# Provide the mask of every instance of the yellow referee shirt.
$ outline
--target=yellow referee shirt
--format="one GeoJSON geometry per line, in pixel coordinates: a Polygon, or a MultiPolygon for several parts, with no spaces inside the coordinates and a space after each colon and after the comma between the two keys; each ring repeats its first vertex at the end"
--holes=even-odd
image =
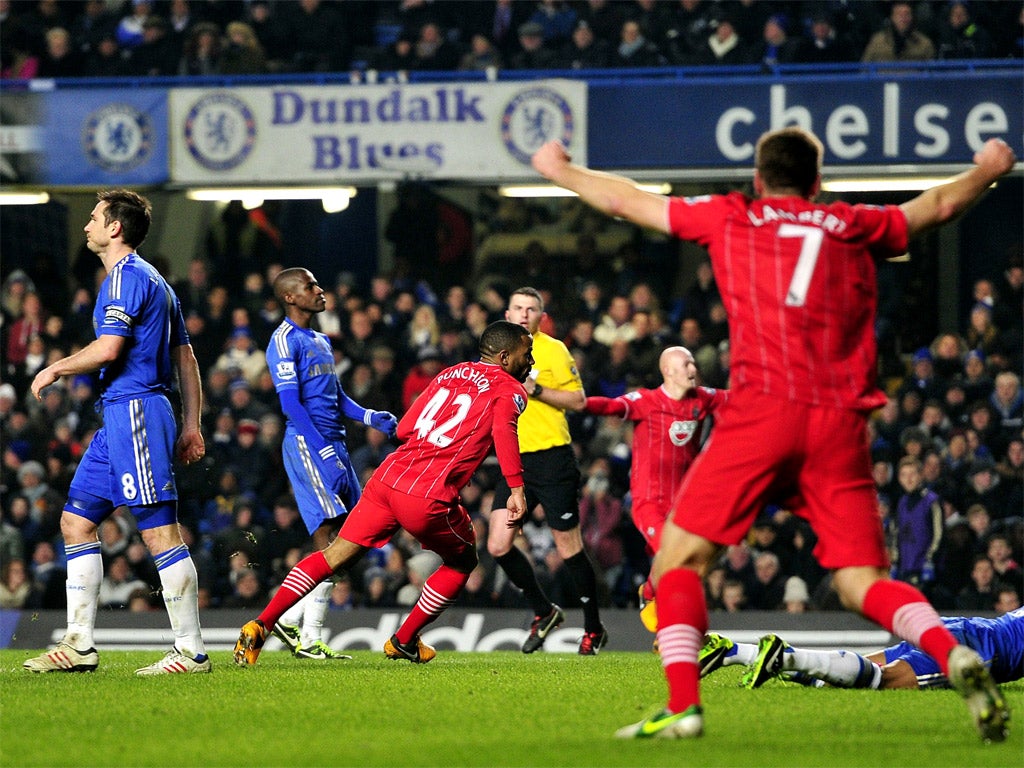
{"type": "MultiPolygon", "coordinates": [[[[518,420],[518,432],[521,453],[529,453],[570,444],[571,440],[565,411],[532,398],[518,420]]],[[[583,384],[570,353],[562,342],[539,331],[533,334],[533,353],[537,382],[541,387],[569,391],[583,391],[583,384]]]]}

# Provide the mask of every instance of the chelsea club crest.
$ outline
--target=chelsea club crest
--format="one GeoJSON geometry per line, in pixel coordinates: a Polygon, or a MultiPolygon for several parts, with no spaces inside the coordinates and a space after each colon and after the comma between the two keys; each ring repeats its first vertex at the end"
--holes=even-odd
{"type": "Polygon", "coordinates": [[[521,163],[529,165],[532,154],[546,142],[555,139],[560,140],[566,147],[570,146],[575,127],[574,115],[567,101],[558,93],[548,88],[538,87],[517,94],[507,105],[503,113],[501,132],[503,143],[510,154],[521,163]]]}
{"type": "Polygon", "coordinates": [[[225,93],[213,93],[202,97],[189,111],[185,121],[184,136],[189,152],[198,163],[209,170],[220,171],[228,170],[241,164],[251,152],[256,140],[256,122],[252,112],[246,104],[235,96],[225,93]]]}
{"type": "Polygon", "coordinates": [[[86,119],[82,133],[83,152],[94,165],[111,172],[125,172],[143,163],[151,156],[153,145],[153,128],[149,117],[131,105],[118,103],[107,105],[91,113],[86,119]]]}

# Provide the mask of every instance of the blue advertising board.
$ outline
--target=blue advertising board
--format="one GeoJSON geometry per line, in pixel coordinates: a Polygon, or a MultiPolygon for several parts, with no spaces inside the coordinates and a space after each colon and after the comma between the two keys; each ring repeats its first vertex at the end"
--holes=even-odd
{"type": "MultiPolygon", "coordinates": [[[[609,169],[707,169],[711,171],[751,166],[756,139],[766,130],[793,124],[812,129],[825,144],[825,164],[831,167],[965,165],[986,139],[999,136],[1024,155],[1024,69],[1010,67],[986,70],[896,71],[881,73],[836,72],[825,74],[708,76],[706,69],[672,77],[646,78],[623,72],[610,79],[590,79],[573,116],[585,148],[576,155],[591,167],[609,169]]],[[[245,89],[229,83],[190,80],[152,85],[147,81],[132,81],[123,87],[55,81],[49,89],[4,86],[0,116],[0,167],[3,183],[67,186],[138,185],[207,181],[178,167],[189,158],[172,105],[199,87],[229,94],[268,98],[281,87],[269,78],[248,78],[245,89]]],[[[536,175],[522,159],[511,168],[497,167],[509,144],[497,126],[475,137],[452,134],[462,142],[442,169],[386,164],[357,173],[339,168],[328,181],[339,184],[345,178],[371,184],[404,176],[488,182],[497,178],[535,180],[536,175]]],[[[311,180],[295,161],[296,141],[274,141],[241,179],[224,172],[222,182],[298,183],[311,180]]],[[[289,87],[316,100],[322,92],[338,104],[355,103],[376,91],[364,84],[310,82],[289,87]]],[[[471,82],[479,104],[517,87],[514,82],[471,82]]],[[[412,98],[425,88],[422,84],[392,84],[387,87],[395,100],[412,98]]],[[[419,124],[398,127],[393,143],[421,138],[427,128],[419,124]]],[[[313,115],[303,130],[328,130],[313,115]]]]}
{"type": "Polygon", "coordinates": [[[620,84],[591,83],[589,94],[589,157],[592,166],[603,168],[712,168],[752,163],[755,142],[763,132],[792,124],[813,130],[825,144],[825,163],[830,166],[967,163],[987,138],[1003,138],[1020,152],[1024,133],[1024,77],[1019,73],[947,73],[943,78],[906,74],[877,79],[844,75],[789,78],[707,78],[624,87],[620,84]]]}

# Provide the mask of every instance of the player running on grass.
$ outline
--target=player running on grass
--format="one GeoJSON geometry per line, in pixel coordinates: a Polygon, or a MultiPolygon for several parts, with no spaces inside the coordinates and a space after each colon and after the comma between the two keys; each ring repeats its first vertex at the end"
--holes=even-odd
{"type": "MultiPolygon", "coordinates": [[[[683,476],[699,453],[705,419],[727,401],[729,392],[697,385],[697,367],[691,352],[680,345],[664,349],[658,363],[664,382],[656,389],[639,389],[616,398],[593,396],[586,398],[585,411],[591,414],[620,417],[636,423],[633,439],[633,457],[630,478],[633,523],[645,540],[649,553],[653,555],[658,549],[664,524],[683,476]]],[[[649,577],[640,588],[641,619],[648,631],[657,632],[657,616],[653,585],[649,577]]]]}
{"type": "Polygon", "coordinates": [[[723,547],[741,541],[760,510],[773,499],[798,494],[807,502],[801,512],[819,537],[815,552],[822,565],[834,571],[833,581],[843,603],[927,652],[964,697],[982,738],[1003,740],[1008,706],[976,651],[959,644],[918,589],[888,577],[888,560],[872,482],[866,431],[867,415],[886,401],[878,386],[874,321],[877,302],[876,260],[903,256],[911,239],[954,218],[979,199],[992,182],[1014,168],[1014,153],[1002,140],[990,140],[974,155],[975,167],[897,207],[813,203],[821,185],[822,144],[811,132],[791,127],[765,133],[755,146],[754,200],[740,193],[676,199],[639,190],[632,180],[575,166],[559,142],[547,142],[533,157],[534,168],[600,211],[707,247],[728,316],[732,357],[730,399],[722,410],[713,436],[684,479],[651,569],[658,596],[658,643],[670,693],[666,706],[654,716],[618,730],[619,738],[688,738],[703,735],[698,658],[709,623],[701,578],[723,547]]]}
{"type": "MultiPolygon", "coordinates": [[[[272,335],[265,356],[287,423],[282,449],[285,466],[300,512],[316,550],[325,549],[362,493],[348,454],[342,415],[392,436],[398,421],[392,413],[363,408],[344,392],[337,377],[329,337],[311,328],[312,317],[326,309],[325,292],[310,271],[302,268],[283,269],[274,280],[274,294],[287,315],[272,335]]],[[[350,658],[323,643],[322,630],[333,582],[325,579],[272,626],[273,632],[297,657],[322,660],[350,658]]]]}
{"type": "MultiPolygon", "coordinates": [[[[824,684],[840,688],[905,689],[949,687],[949,681],[932,658],[908,643],[903,642],[863,656],[851,651],[823,651],[794,648],[776,634],[764,635],[758,645],[735,642],[721,635],[709,633],[699,655],[700,673],[703,677],[724,666],[743,664],[747,667],[742,683],[746,688],[757,688],[773,678],[820,686],[824,684]]],[[[941,620],[959,642],[977,651],[998,684],[1024,679],[1024,609],[1016,609],[997,618],[967,617],[945,617],[941,620]]]]}
{"type": "Polygon", "coordinates": [[[516,423],[526,404],[525,381],[533,364],[531,335],[520,325],[500,320],[487,327],[479,340],[480,362],[456,364],[437,375],[400,421],[397,435],[403,443],[373,474],[337,536],[327,548],[303,559],[289,572],[275,596],[257,619],[244,624],[234,649],[234,663],[243,666],[254,665],[269,631],[286,611],[324,579],[353,565],[368,549],[385,545],[401,526],[426,548],[439,554],[443,563],[426,581],[419,599],[395,634],[383,646],[388,658],[427,664],[437,652],[421,640],[419,632],[454,602],[478,562],[472,524],[458,494],[494,446],[502,472],[511,489],[508,505],[509,526],[516,526],[527,511],[516,423]]]}

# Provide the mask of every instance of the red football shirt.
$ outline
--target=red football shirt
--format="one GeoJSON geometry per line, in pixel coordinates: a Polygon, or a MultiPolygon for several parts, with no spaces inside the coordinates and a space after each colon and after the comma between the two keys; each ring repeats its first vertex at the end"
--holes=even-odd
{"type": "Polygon", "coordinates": [[[728,400],[728,391],[699,386],[681,400],[671,399],[660,386],[656,389],[639,389],[609,401],[604,398],[588,398],[588,411],[621,416],[636,423],[633,437],[630,487],[634,503],[656,503],[667,512],[687,469],[701,449],[700,440],[704,419],[728,400]]]}
{"type": "Polygon", "coordinates": [[[701,243],[710,253],[714,274],[729,319],[731,356],[730,387],[748,388],[792,401],[869,411],[885,403],[885,395],[876,387],[877,353],[874,329],[877,296],[875,260],[896,257],[906,252],[908,239],[905,215],[895,206],[879,207],[841,203],[817,204],[795,196],[752,200],[740,193],[692,198],[672,198],[668,208],[669,226],[676,237],[701,243]]]}
{"type": "Polygon", "coordinates": [[[526,407],[527,399],[524,386],[496,365],[479,362],[454,365],[437,375],[402,418],[398,426],[397,437],[404,443],[385,460],[375,474],[376,479],[397,490],[412,495],[444,501],[454,500],[487,455],[493,445],[503,474],[512,488],[523,485],[517,426],[518,417],[526,407]]]}

